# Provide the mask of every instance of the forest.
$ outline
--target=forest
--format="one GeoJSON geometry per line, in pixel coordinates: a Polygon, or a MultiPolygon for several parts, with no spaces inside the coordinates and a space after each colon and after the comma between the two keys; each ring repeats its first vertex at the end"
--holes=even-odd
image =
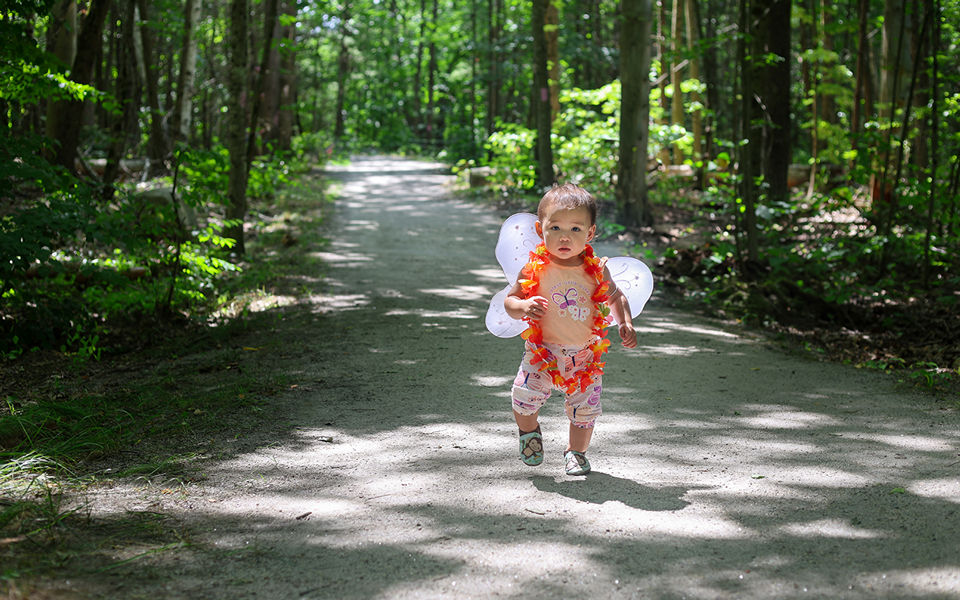
{"type": "Polygon", "coordinates": [[[928,377],[955,374],[960,367],[958,251],[960,247],[960,4],[955,0],[660,0],[468,0],[350,0],[307,2],[281,0],[5,0],[0,3],[0,280],[0,350],[9,361],[39,349],[55,349],[86,359],[99,359],[107,324],[135,315],[214,315],[233,293],[228,282],[257,255],[249,249],[268,201],[309,167],[358,152],[396,153],[437,159],[472,181],[484,180],[488,197],[533,197],[555,181],[578,181],[604,200],[603,232],[635,240],[635,254],[658,260],[661,276],[716,313],[799,335],[818,330],[817,344],[839,344],[847,361],[882,369],[920,365],[928,377]],[[671,244],[657,257],[655,241],[678,237],[663,225],[680,220],[706,236],[696,245],[671,244]]]}

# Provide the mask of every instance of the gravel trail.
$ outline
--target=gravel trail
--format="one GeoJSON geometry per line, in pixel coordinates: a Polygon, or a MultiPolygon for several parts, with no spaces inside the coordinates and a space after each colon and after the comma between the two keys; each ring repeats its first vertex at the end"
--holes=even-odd
{"type": "MultiPolygon", "coordinates": [[[[493,338],[483,327],[488,298],[504,284],[493,250],[502,214],[444,196],[449,177],[436,164],[369,156],[327,174],[341,185],[325,257],[327,292],[315,298],[291,343],[289,371],[301,382],[275,420],[291,424],[285,436],[264,436],[224,461],[211,460],[189,507],[166,509],[192,530],[191,549],[159,555],[150,565],[158,579],[115,585],[112,597],[370,599],[454,598],[617,599],[960,599],[960,419],[925,396],[895,389],[891,377],[786,354],[755,337],[667,306],[656,293],[637,323],[640,343],[633,351],[614,344],[607,359],[603,407],[589,454],[595,471],[583,478],[563,474],[566,420],[556,393],[542,413],[546,460],[537,468],[519,462],[508,388],[519,364],[522,342],[493,338]]],[[[616,255],[617,248],[598,243],[598,254],[616,255]]]]}

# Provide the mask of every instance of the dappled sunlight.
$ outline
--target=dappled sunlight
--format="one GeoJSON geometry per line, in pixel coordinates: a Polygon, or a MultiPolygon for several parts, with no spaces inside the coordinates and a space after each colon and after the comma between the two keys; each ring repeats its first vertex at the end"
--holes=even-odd
{"type": "Polygon", "coordinates": [[[347,268],[360,266],[373,260],[373,257],[357,253],[339,253],[319,251],[310,253],[310,256],[320,259],[326,263],[340,267],[347,268]]]}
{"type": "MultiPolygon", "coordinates": [[[[384,313],[384,316],[406,316],[413,315],[429,319],[445,318],[450,319],[476,319],[480,316],[464,309],[459,309],[447,311],[437,311],[422,309],[414,309],[410,310],[400,309],[393,309],[384,313]]],[[[436,323],[425,323],[424,325],[436,326],[436,323]]]]}
{"type": "Polygon", "coordinates": [[[680,346],[669,344],[664,344],[655,346],[643,345],[638,345],[636,349],[625,351],[631,354],[640,354],[670,356],[692,356],[698,353],[705,352],[713,352],[713,350],[708,348],[702,348],[695,346],[680,346]]]}
{"type": "MultiPolygon", "coordinates": [[[[933,499],[937,499],[956,504],[960,504],[960,475],[949,477],[944,477],[932,479],[921,479],[910,484],[907,489],[910,493],[920,496],[933,499]]],[[[960,464],[959,460],[950,466],[960,464]]]]}
{"type": "Polygon", "coordinates": [[[752,417],[741,417],[737,419],[743,426],[758,429],[806,429],[814,427],[831,426],[841,425],[841,420],[826,415],[792,410],[781,407],[779,411],[765,413],[752,417]]]}
{"type": "Polygon", "coordinates": [[[476,382],[477,385],[484,387],[510,387],[514,379],[514,376],[491,376],[471,375],[471,379],[476,382]]]}
{"type": "Polygon", "coordinates": [[[457,285],[444,288],[424,289],[420,290],[421,293],[465,301],[480,301],[484,300],[489,301],[495,292],[484,286],[457,285]]]}
{"type": "Polygon", "coordinates": [[[862,439],[875,441],[896,449],[909,450],[927,452],[948,452],[956,447],[956,441],[924,436],[919,436],[912,434],[908,435],[904,434],[899,435],[879,434],[860,434],[858,437],[862,439]]]}
{"type": "Polygon", "coordinates": [[[657,333],[672,332],[676,331],[698,335],[705,335],[731,342],[739,342],[743,340],[738,335],[714,328],[677,323],[662,317],[649,316],[643,313],[641,326],[636,331],[646,333],[657,333]]]}
{"type": "Polygon", "coordinates": [[[848,523],[838,519],[822,519],[812,522],[788,524],[782,527],[781,531],[786,534],[800,537],[817,538],[868,539],[880,539],[890,537],[889,532],[873,531],[855,527],[848,523]]]}
{"type": "MultiPolygon", "coordinates": [[[[497,287],[497,291],[505,285],[506,285],[506,279],[501,268],[491,266],[491,267],[482,269],[472,270],[469,271],[470,274],[475,276],[482,280],[490,282],[495,282],[500,285],[497,287]]],[[[487,299],[493,296],[492,292],[487,299]]]]}

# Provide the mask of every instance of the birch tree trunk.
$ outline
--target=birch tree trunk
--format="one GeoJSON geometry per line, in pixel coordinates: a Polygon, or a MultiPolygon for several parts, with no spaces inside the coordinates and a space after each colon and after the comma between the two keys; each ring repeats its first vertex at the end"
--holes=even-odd
{"type": "Polygon", "coordinates": [[[646,177],[648,159],[649,111],[652,14],[651,0],[621,0],[623,24],[621,39],[620,72],[621,76],[621,119],[619,137],[619,168],[616,192],[617,198],[617,216],[620,223],[628,227],[647,226],[654,224],[647,196],[646,177]]]}
{"type": "Polygon", "coordinates": [[[243,255],[245,251],[243,227],[247,205],[246,193],[248,176],[246,147],[245,142],[248,121],[245,112],[248,72],[249,74],[247,43],[249,11],[248,0],[231,0],[228,31],[229,65],[226,137],[230,160],[230,170],[228,186],[228,204],[225,217],[230,222],[223,235],[236,241],[233,250],[236,255],[243,255]]]}

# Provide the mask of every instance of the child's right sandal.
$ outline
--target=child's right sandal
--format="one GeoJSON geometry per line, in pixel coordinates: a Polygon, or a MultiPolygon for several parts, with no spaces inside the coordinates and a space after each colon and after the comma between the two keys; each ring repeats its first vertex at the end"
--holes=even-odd
{"type": "Polygon", "coordinates": [[[564,453],[565,463],[565,470],[568,475],[584,475],[590,472],[591,468],[590,463],[583,452],[569,450],[564,453]]]}
{"type": "Polygon", "coordinates": [[[534,431],[520,436],[520,458],[526,464],[532,466],[536,466],[541,464],[544,456],[543,449],[542,437],[539,431],[534,431]]]}

